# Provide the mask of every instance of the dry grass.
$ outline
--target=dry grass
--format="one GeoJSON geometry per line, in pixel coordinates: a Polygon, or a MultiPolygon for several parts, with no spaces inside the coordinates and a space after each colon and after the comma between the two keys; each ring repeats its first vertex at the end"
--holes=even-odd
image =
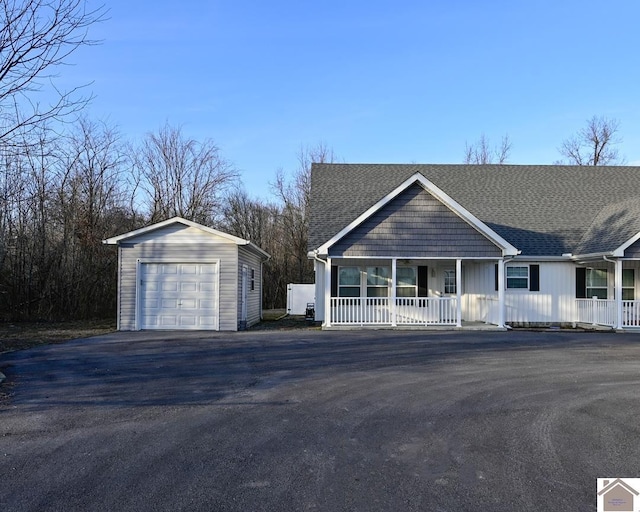
{"type": "Polygon", "coordinates": [[[14,323],[0,323],[0,353],[17,350],[21,350],[38,346],[67,341],[73,339],[94,336],[115,331],[115,322],[108,320],[100,321],[66,322],[36,322],[14,323]]]}

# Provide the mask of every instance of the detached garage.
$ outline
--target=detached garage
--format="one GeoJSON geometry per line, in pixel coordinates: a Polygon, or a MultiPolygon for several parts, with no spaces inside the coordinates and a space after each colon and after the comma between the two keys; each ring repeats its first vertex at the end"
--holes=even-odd
{"type": "Polygon", "coordinates": [[[117,320],[118,330],[162,329],[227,330],[243,329],[259,321],[262,313],[262,264],[270,257],[267,253],[248,241],[181,218],[175,218],[105,240],[105,244],[118,245],[118,293],[117,320]]]}

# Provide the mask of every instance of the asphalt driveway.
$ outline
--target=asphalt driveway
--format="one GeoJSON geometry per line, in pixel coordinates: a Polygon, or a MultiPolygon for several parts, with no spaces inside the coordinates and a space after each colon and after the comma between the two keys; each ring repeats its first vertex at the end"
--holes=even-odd
{"type": "Polygon", "coordinates": [[[595,510],[597,477],[640,477],[640,334],[564,332],[360,332],[278,331],[238,333],[118,333],[0,356],[0,368],[8,377],[0,389],[13,395],[0,404],[0,511],[132,511],[434,511],[595,510]]]}

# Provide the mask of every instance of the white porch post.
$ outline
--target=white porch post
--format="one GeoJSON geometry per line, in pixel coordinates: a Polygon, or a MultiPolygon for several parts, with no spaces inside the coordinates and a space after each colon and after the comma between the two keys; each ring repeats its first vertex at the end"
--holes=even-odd
{"type": "Polygon", "coordinates": [[[623,329],[622,320],[623,317],[622,312],[622,287],[623,283],[622,274],[622,260],[619,259],[615,261],[615,269],[614,273],[615,283],[615,291],[616,317],[616,329],[623,329]]]}
{"type": "Polygon", "coordinates": [[[456,261],[456,304],[457,308],[456,315],[456,326],[461,328],[462,324],[462,265],[462,261],[459,257],[456,261]]]}
{"type": "Polygon", "coordinates": [[[504,328],[505,324],[505,272],[504,259],[500,259],[498,262],[498,309],[499,307],[498,316],[498,327],[504,328]]]}
{"type": "Polygon", "coordinates": [[[331,269],[331,258],[327,257],[325,265],[325,274],[324,272],[325,280],[324,292],[325,314],[324,324],[327,328],[331,326],[331,269]]]}
{"type": "Polygon", "coordinates": [[[392,286],[391,295],[391,325],[396,328],[397,322],[396,297],[396,290],[397,268],[397,258],[393,257],[391,263],[391,288],[392,286]]]}

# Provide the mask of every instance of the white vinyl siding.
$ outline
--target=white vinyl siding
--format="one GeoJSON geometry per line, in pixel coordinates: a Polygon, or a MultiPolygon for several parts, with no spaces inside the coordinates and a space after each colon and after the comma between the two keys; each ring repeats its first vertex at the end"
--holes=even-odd
{"type": "MultiPolygon", "coordinates": [[[[570,262],[540,262],[540,292],[531,293],[522,289],[506,289],[505,294],[505,322],[521,324],[526,323],[569,323],[574,321],[575,301],[575,265],[570,262]]],[[[485,321],[489,305],[497,304],[498,293],[495,289],[495,261],[485,263],[465,263],[464,274],[463,319],[471,321],[485,321]]]]}
{"type": "MultiPolygon", "coordinates": [[[[248,269],[247,298],[247,328],[260,321],[261,315],[262,282],[261,267],[261,260],[259,256],[249,249],[240,245],[238,248],[238,304],[240,303],[241,295],[241,273],[242,265],[246,265],[248,269]]],[[[238,322],[240,321],[241,311],[238,307],[238,322]]]]}

